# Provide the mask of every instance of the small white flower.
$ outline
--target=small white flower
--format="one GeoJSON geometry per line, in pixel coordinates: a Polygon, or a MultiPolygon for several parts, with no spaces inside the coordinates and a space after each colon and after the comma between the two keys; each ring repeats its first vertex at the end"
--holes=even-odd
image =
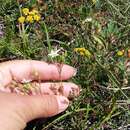
{"type": "Polygon", "coordinates": [[[31,79],[22,79],[21,83],[28,83],[32,81],[31,79]]]}
{"type": "Polygon", "coordinates": [[[91,22],[92,20],[92,18],[91,17],[87,17],[83,22],[82,20],[82,24],[84,24],[88,22],[91,22]]]}
{"type": "Polygon", "coordinates": [[[51,52],[47,55],[53,58],[59,56],[58,52],[60,52],[62,50],[60,49],[56,50],[51,50],[51,52]]]}

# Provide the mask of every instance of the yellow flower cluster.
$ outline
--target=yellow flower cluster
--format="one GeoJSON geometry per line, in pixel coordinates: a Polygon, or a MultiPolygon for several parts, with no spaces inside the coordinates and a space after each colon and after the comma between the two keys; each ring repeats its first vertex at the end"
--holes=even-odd
{"type": "Polygon", "coordinates": [[[23,22],[33,23],[34,21],[38,22],[41,18],[41,17],[37,10],[34,9],[30,11],[29,10],[28,8],[23,8],[22,11],[22,16],[19,17],[18,20],[19,23],[25,23],[23,22]]]}
{"type": "Polygon", "coordinates": [[[90,57],[91,55],[90,51],[84,48],[75,48],[74,51],[78,53],[82,56],[85,56],[90,57]]]}
{"type": "Polygon", "coordinates": [[[124,50],[120,50],[117,52],[117,56],[123,56],[124,54],[124,50]]]}
{"type": "Polygon", "coordinates": [[[117,51],[117,56],[119,56],[120,57],[125,55],[126,53],[127,55],[127,57],[130,58],[130,49],[126,50],[128,51],[124,50],[121,50],[117,51]]]}

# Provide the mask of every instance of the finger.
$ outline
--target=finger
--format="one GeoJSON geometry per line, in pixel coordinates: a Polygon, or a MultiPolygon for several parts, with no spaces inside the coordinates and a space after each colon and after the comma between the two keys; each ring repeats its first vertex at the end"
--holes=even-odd
{"type": "Polygon", "coordinates": [[[38,83],[34,84],[34,88],[33,86],[32,92],[34,95],[37,94],[56,95],[62,95],[69,98],[73,98],[78,96],[80,92],[80,90],[78,86],[76,84],[72,83],[62,82],[64,83],[40,83],[40,84],[38,83]]]}
{"type": "MultiPolygon", "coordinates": [[[[14,94],[12,94],[0,93],[0,97],[8,99],[5,103],[5,100],[2,100],[1,103],[2,106],[6,105],[8,107],[3,110],[5,112],[10,110],[8,109],[9,107],[12,112],[9,114],[12,115],[14,117],[15,114],[17,116],[15,117],[20,117],[25,122],[27,122],[37,118],[45,117],[49,117],[53,116],[62,112],[67,108],[69,104],[69,100],[65,97],[64,96],[46,95],[41,95],[29,96],[25,96],[14,94]]],[[[1,110],[2,108],[0,110],[1,110]]]]}
{"type": "Polygon", "coordinates": [[[53,64],[49,64],[45,62],[40,61],[28,60],[14,60],[16,61],[12,61],[3,63],[0,64],[0,80],[2,85],[6,85],[10,83],[12,79],[19,82],[25,82],[35,80],[66,80],[70,78],[74,75],[75,75],[76,71],[74,68],[68,65],[53,64]]]}
{"type": "Polygon", "coordinates": [[[29,98],[26,98],[25,101],[26,105],[25,108],[26,108],[28,112],[26,112],[31,114],[28,114],[27,116],[27,121],[31,121],[30,120],[42,117],[50,117],[58,114],[66,110],[69,104],[69,100],[65,97],[64,96],[48,95],[37,95],[35,96],[29,96],[29,98]],[[32,111],[31,113],[29,111],[31,110],[32,111]]]}
{"type": "Polygon", "coordinates": [[[70,99],[71,99],[75,97],[79,96],[80,90],[78,86],[76,85],[77,84],[64,82],[60,83],[40,83],[32,82],[34,83],[27,84],[28,90],[24,91],[24,89],[25,85],[18,84],[18,86],[13,88],[12,89],[10,85],[7,87],[1,87],[0,90],[4,92],[8,92],[11,93],[11,92],[24,95],[26,94],[31,95],[42,95],[40,94],[49,95],[62,95],[70,99]]]}

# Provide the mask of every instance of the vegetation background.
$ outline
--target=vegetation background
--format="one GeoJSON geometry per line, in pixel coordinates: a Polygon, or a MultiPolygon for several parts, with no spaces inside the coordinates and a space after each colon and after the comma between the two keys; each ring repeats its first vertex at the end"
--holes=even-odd
{"type": "Polygon", "coordinates": [[[16,59],[29,59],[42,60],[50,62],[62,62],[74,66],[78,70],[76,76],[70,80],[79,85],[82,90],[80,96],[72,102],[67,111],[52,118],[36,120],[28,124],[27,130],[33,129],[34,130],[126,130],[129,128],[130,118],[130,77],[129,65],[130,53],[130,0],[36,0],[0,0],[0,62],[16,59]],[[40,20],[32,22],[19,23],[18,19],[21,15],[21,10],[24,8],[33,9],[37,9],[40,15],[40,20]],[[57,50],[59,49],[58,56],[51,55],[51,57],[47,54],[51,54],[57,50]],[[77,47],[80,51],[75,51],[77,47]],[[22,27],[24,24],[24,30],[22,27]],[[87,54],[83,52],[88,52],[87,54]]]}

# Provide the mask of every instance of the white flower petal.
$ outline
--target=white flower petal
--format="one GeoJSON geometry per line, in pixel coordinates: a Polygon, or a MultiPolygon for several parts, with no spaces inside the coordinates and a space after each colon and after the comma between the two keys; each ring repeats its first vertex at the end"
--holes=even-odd
{"type": "Polygon", "coordinates": [[[20,82],[23,83],[28,83],[32,81],[31,79],[24,79],[20,82]]]}
{"type": "Polygon", "coordinates": [[[62,49],[57,49],[59,50],[51,50],[51,52],[47,55],[53,58],[59,56],[58,52],[62,49]]]}

